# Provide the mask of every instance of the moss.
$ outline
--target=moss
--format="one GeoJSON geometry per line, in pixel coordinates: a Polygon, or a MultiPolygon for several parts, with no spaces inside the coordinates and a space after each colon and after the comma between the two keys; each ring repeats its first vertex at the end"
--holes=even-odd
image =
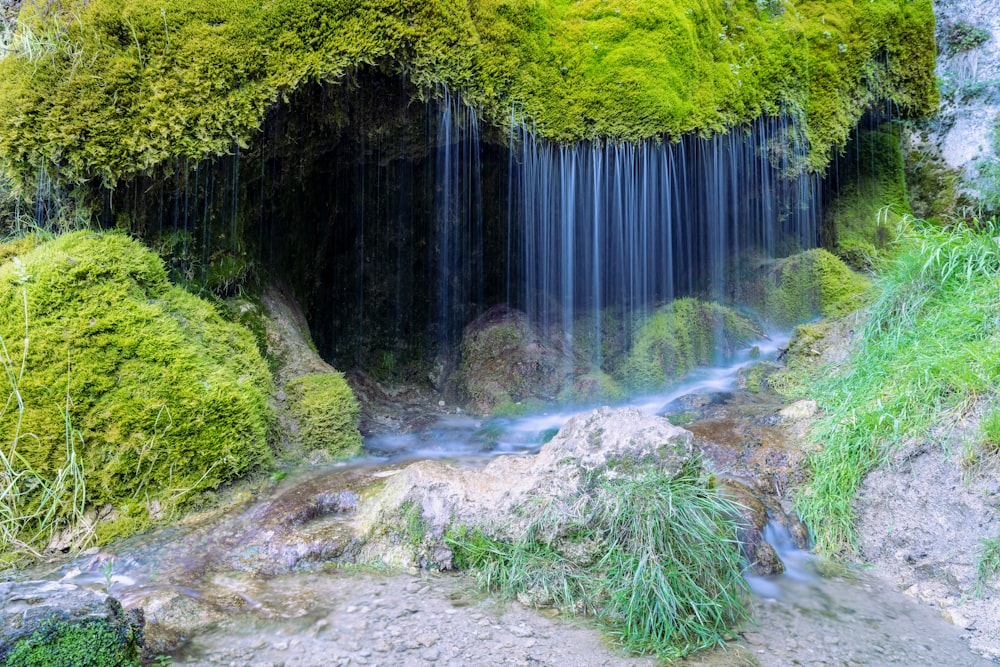
{"type": "Polygon", "coordinates": [[[626,376],[622,380],[631,388],[641,390],[653,390],[661,388],[699,366],[708,364],[722,357],[728,356],[762,334],[754,323],[730,309],[715,303],[704,302],[693,299],[679,299],[655,312],[637,333],[634,345],[625,365],[626,376]]]}
{"type": "Polygon", "coordinates": [[[837,161],[836,174],[837,196],[825,211],[822,230],[823,246],[856,268],[865,268],[886,251],[893,240],[902,215],[910,212],[906,186],[904,162],[898,130],[886,124],[876,131],[860,131],[837,161]]]}
{"type": "Polygon", "coordinates": [[[707,0],[401,0],[324,0],[220,3],[207,0],[68,0],[58,3],[24,3],[13,55],[0,61],[0,150],[24,181],[44,166],[73,183],[101,179],[109,185],[125,176],[177,158],[200,159],[248,143],[259,129],[267,109],[307,82],[348,84],[353,69],[370,63],[404,75],[426,91],[443,84],[459,90],[496,125],[504,125],[515,106],[541,135],[558,140],[605,137],[625,139],[719,131],[768,113],[801,112],[807,115],[811,168],[823,168],[831,147],[841,147],[864,108],[876,98],[891,99],[904,113],[927,114],[936,108],[934,21],[931,0],[789,0],[764,8],[750,0],[721,3],[707,0]]]}
{"type": "Polygon", "coordinates": [[[867,279],[853,271],[834,255],[823,249],[814,249],[772,262],[758,269],[755,276],[739,287],[740,299],[755,308],[769,324],[780,327],[787,327],[819,316],[838,317],[857,309],[863,302],[863,297],[870,284],[867,279]]]}
{"type": "MultiPolygon", "coordinates": [[[[271,460],[266,438],[270,415],[266,400],[272,381],[248,331],[224,321],[211,305],[170,284],[160,258],[123,234],[76,232],[43,243],[0,264],[0,332],[19,367],[21,343],[25,335],[25,306],[21,292],[27,299],[28,350],[18,388],[26,406],[16,451],[36,472],[48,476],[65,463],[67,452],[67,426],[80,432],[82,443],[76,446],[86,475],[87,501],[94,506],[113,504],[123,522],[141,526],[153,513],[168,513],[202,490],[213,488],[271,460]]],[[[0,438],[11,443],[16,429],[16,411],[7,411],[0,422],[0,438]]]]}
{"type": "Polygon", "coordinates": [[[592,405],[598,403],[613,404],[623,402],[627,397],[625,389],[608,374],[598,370],[594,370],[574,378],[572,383],[559,393],[558,399],[560,403],[575,405],[592,405]]]}
{"type": "Polygon", "coordinates": [[[0,667],[107,667],[113,665],[117,667],[139,667],[143,640],[142,623],[136,622],[121,610],[121,605],[109,598],[113,613],[107,618],[98,618],[77,622],[68,622],[61,619],[58,614],[53,614],[43,622],[38,630],[15,644],[5,656],[0,648],[0,667]]]}
{"type": "Polygon", "coordinates": [[[298,422],[297,436],[309,450],[323,450],[339,458],[354,456],[360,452],[362,440],[358,427],[359,407],[353,393],[341,373],[309,373],[291,380],[286,385],[290,415],[298,422]]]}

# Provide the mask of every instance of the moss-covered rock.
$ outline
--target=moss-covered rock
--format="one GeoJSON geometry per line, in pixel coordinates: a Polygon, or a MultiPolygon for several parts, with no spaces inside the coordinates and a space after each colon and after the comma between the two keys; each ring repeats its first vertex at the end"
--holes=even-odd
{"type": "Polygon", "coordinates": [[[296,437],[308,451],[324,451],[337,459],[356,455],[361,451],[362,439],[358,428],[359,406],[352,391],[340,372],[318,372],[296,377],[287,383],[286,387],[289,412],[297,424],[296,437]]]}
{"type": "Polygon", "coordinates": [[[555,399],[572,371],[572,359],[565,359],[560,349],[544,337],[522,312],[502,304],[488,310],[465,328],[461,345],[461,360],[456,382],[459,395],[465,399],[471,409],[481,413],[490,413],[500,406],[508,406],[530,398],[546,400],[555,399]]]}
{"type": "MultiPolygon", "coordinates": [[[[12,402],[0,420],[0,440],[10,447],[16,442],[17,458],[44,478],[58,473],[74,455],[86,478],[86,501],[92,506],[113,505],[119,525],[100,525],[98,534],[105,537],[142,526],[151,515],[165,514],[198,494],[268,463],[272,455],[266,441],[270,412],[266,401],[272,380],[249,331],[225,321],[212,305],[169,283],[161,259],[139,243],[121,234],[76,232],[41,243],[22,242],[0,267],[0,327],[23,406],[23,416],[12,402]]],[[[24,510],[38,502],[38,494],[27,493],[24,510]]]]}
{"type": "Polygon", "coordinates": [[[738,286],[739,299],[755,308],[769,324],[779,327],[786,327],[809,320],[817,316],[838,317],[857,309],[863,302],[863,297],[870,284],[868,280],[852,270],[838,258],[824,249],[813,249],[765,264],[756,270],[753,275],[738,286]]]}
{"type": "Polygon", "coordinates": [[[599,370],[594,370],[587,373],[577,375],[567,387],[560,392],[558,399],[560,403],[574,405],[616,404],[624,401],[627,397],[624,388],[608,374],[599,370]]]}
{"type": "Polygon", "coordinates": [[[729,308],[718,304],[686,298],[677,300],[655,312],[637,333],[633,347],[626,362],[624,382],[631,388],[639,390],[659,389],[697,367],[728,356],[762,334],[756,324],[729,308]]]}
{"type": "Polygon", "coordinates": [[[370,63],[403,74],[424,91],[443,85],[459,90],[498,126],[509,122],[511,106],[517,106],[542,136],[559,140],[604,137],[632,139],[697,131],[722,131],[766,114],[806,113],[813,169],[826,165],[830,147],[841,147],[863,110],[876,98],[891,99],[903,112],[922,114],[936,109],[934,22],[931,0],[788,0],[784,2],[681,0],[626,1],[611,5],[604,0],[362,0],[294,0],[213,2],[209,0],[69,0],[39,4],[25,2],[11,54],[0,62],[0,151],[25,181],[42,168],[77,183],[99,178],[110,184],[125,176],[177,158],[202,158],[248,142],[260,127],[267,109],[307,82],[349,83],[351,70],[370,63]]]}

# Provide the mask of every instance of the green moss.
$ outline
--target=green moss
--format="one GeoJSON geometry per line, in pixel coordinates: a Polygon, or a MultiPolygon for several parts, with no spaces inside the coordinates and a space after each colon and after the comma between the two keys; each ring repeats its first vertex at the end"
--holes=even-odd
{"type": "Polygon", "coordinates": [[[607,373],[596,370],[575,377],[572,383],[559,393],[558,399],[560,403],[575,405],[592,405],[597,403],[614,404],[624,401],[627,397],[624,389],[607,373]]]}
{"type": "Polygon", "coordinates": [[[362,439],[358,428],[359,406],[350,388],[340,372],[326,373],[312,373],[290,380],[286,386],[289,412],[298,423],[297,436],[309,450],[324,450],[336,457],[348,457],[357,455],[361,450],[362,439]]]}
{"type": "Polygon", "coordinates": [[[443,84],[459,90],[495,124],[503,126],[516,105],[542,136],[559,140],[604,137],[627,139],[723,130],[765,114],[804,112],[808,118],[811,168],[824,167],[831,147],[841,147],[864,108],[875,98],[891,98],[904,113],[925,114],[936,108],[934,18],[930,0],[790,0],[763,8],[751,0],[721,3],[708,0],[420,0],[323,0],[219,3],[208,0],[68,0],[62,3],[24,4],[12,55],[0,61],[0,152],[24,182],[43,166],[77,184],[101,178],[106,184],[176,158],[203,158],[251,141],[268,109],[308,81],[345,84],[354,68],[371,64],[403,74],[424,90],[443,84]]]}
{"type": "Polygon", "coordinates": [[[43,622],[39,630],[18,642],[5,656],[0,652],[0,667],[137,667],[141,664],[140,659],[143,638],[142,627],[132,622],[121,610],[120,604],[112,602],[117,612],[108,618],[94,619],[78,622],[65,622],[55,614],[43,622]]]}
{"type": "Polygon", "coordinates": [[[785,327],[811,319],[817,316],[838,317],[857,309],[863,302],[863,297],[870,284],[868,280],[853,271],[834,255],[824,249],[814,249],[772,262],[759,269],[754,277],[739,287],[741,299],[752,306],[772,325],[785,327]]]}
{"type": "Polygon", "coordinates": [[[699,366],[706,365],[721,357],[728,356],[762,334],[754,323],[730,309],[715,303],[709,303],[691,299],[679,299],[655,312],[638,332],[631,352],[626,362],[624,382],[635,390],[653,390],[661,388],[699,366]]]}
{"type": "Polygon", "coordinates": [[[837,196],[825,211],[822,233],[824,246],[853,266],[860,268],[870,266],[876,258],[884,253],[893,239],[902,216],[910,212],[906,186],[905,169],[898,130],[886,124],[876,131],[862,131],[850,142],[844,155],[837,160],[836,181],[839,190],[837,196]]]}
{"type": "MultiPolygon", "coordinates": [[[[248,331],[224,321],[211,305],[168,283],[163,264],[157,256],[125,235],[78,232],[54,238],[0,264],[0,331],[17,368],[21,365],[27,300],[28,343],[23,375],[17,383],[25,407],[16,448],[21,459],[39,474],[51,475],[67,461],[67,424],[83,438],[76,446],[86,478],[87,502],[95,506],[113,504],[123,522],[141,527],[152,512],[167,513],[201,491],[237,477],[271,460],[266,438],[270,415],[266,402],[272,381],[248,331]]],[[[9,409],[0,420],[0,439],[13,443],[18,414],[9,409]]]]}

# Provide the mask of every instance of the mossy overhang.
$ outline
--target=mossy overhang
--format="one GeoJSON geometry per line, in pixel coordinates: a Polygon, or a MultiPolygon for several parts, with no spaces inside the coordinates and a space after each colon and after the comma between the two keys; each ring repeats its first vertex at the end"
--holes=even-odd
{"type": "Polygon", "coordinates": [[[810,168],[821,171],[872,100],[889,99],[906,115],[923,115],[936,109],[934,18],[931,0],[60,0],[24,3],[15,35],[0,63],[0,154],[9,174],[27,181],[42,168],[68,182],[114,184],[120,179],[174,159],[202,159],[249,143],[260,132],[267,110],[307,83],[342,86],[360,68],[371,65],[400,74],[430,97],[443,85],[459,92],[495,126],[510,124],[513,110],[541,136],[558,141],[605,138],[626,140],[728,131],[762,115],[799,114],[806,118],[810,168]]]}

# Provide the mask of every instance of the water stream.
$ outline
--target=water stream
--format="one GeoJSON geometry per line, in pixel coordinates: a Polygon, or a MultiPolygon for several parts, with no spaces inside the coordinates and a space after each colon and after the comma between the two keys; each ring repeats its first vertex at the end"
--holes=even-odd
{"type": "MultiPolygon", "coordinates": [[[[367,443],[372,454],[346,464],[301,471],[222,512],[184,522],[30,574],[108,590],[127,605],[142,604],[154,624],[166,605],[176,618],[178,605],[191,604],[190,616],[201,623],[173,652],[174,665],[213,667],[217,665],[317,666],[336,665],[653,665],[656,660],[625,655],[606,642],[593,624],[494,601],[476,592],[468,579],[459,575],[326,568],[315,562],[291,573],[269,574],[258,562],[285,555],[251,553],[272,539],[290,540],[281,527],[321,490],[345,488],[345,479],[369,480],[387,474],[409,460],[442,456],[459,465],[481,466],[495,455],[536,452],[543,437],[573,414],[566,411],[488,423],[464,415],[445,416],[420,433],[379,436],[367,443]]],[[[921,607],[872,575],[842,566],[834,566],[797,548],[781,524],[771,523],[764,534],[786,564],[783,576],[747,577],[754,596],[756,623],[742,631],[728,652],[701,654],[685,662],[690,665],[968,665],[989,664],[968,651],[958,629],[945,623],[933,609],[921,607]]],[[[728,366],[700,370],[669,391],[630,401],[648,413],[657,414],[681,396],[733,391],[739,370],[753,361],[746,349],[728,366]]],[[[764,357],[773,356],[785,340],[776,337],[759,344],[764,357]]],[[[328,529],[336,532],[339,514],[331,516],[328,529]]]]}

